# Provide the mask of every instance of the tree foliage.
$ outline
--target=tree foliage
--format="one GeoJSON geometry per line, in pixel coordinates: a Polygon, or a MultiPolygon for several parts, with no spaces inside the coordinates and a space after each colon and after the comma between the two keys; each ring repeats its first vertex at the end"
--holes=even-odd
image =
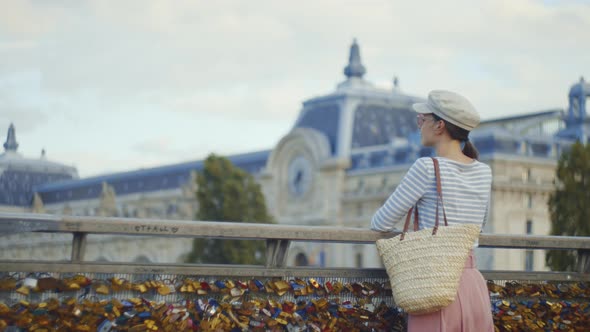
{"type": "MultiPolygon", "coordinates": [[[[197,182],[198,188],[196,194],[199,205],[199,209],[196,216],[197,220],[208,221],[261,223],[273,223],[273,218],[269,215],[260,186],[251,175],[234,165],[226,158],[212,154],[205,160],[203,170],[197,175],[197,182]]],[[[187,262],[226,264],[262,264],[265,260],[265,242],[258,240],[227,240],[203,238],[193,240],[193,248],[187,258],[187,262]]]]}
{"type": "MultiPolygon", "coordinates": [[[[586,145],[576,142],[570,149],[562,154],[559,160],[556,173],[556,191],[550,195],[548,203],[551,220],[551,234],[566,236],[590,236],[590,145],[586,145]]],[[[551,269],[562,271],[571,271],[576,269],[579,252],[560,250],[552,250],[547,253],[546,262],[551,269]]]]}

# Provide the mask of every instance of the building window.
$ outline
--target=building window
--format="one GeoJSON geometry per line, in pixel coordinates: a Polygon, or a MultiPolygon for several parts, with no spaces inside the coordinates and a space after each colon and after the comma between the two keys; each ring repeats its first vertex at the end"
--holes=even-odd
{"type": "Polygon", "coordinates": [[[528,168],[524,170],[522,174],[523,182],[526,182],[530,181],[531,177],[531,170],[532,169],[528,168]]]}
{"type": "Polygon", "coordinates": [[[166,214],[168,215],[172,215],[176,214],[178,209],[176,204],[170,203],[167,208],[166,214]]]}
{"type": "Polygon", "coordinates": [[[136,257],[134,261],[136,263],[150,263],[152,262],[147,256],[143,255],[136,257]]]}
{"type": "Polygon", "coordinates": [[[525,196],[525,206],[530,209],[532,208],[533,202],[533,197],[531,193],[526,193],[525,196]]]}
{"type": "MultiPolygon", "coordinates": [[[[526,250],[525,255],[525,271],[531,271],[533,270],[534,262],[534,251],[532,250],[526,250]]],[[[532,229],[533,225],[532,220],[527,220],[526,223],[526,232],[527,236],[532,234],[532,229]]]]}
{"type": "Polygon", "coordinates": [[[307,266],[309,265],[307,257],[304,253],[298,253],[295,258],[295,266],[307,266]]]}
{"type": "Polygon", "coordinates": [[[363,178],[360,178],[357,183],[357,186],[355,190],[357,192],[361,192],[363,190],[364,186],[364,182],[363,178]]]}
{"type": "Polygon", "coordinates": [[[532,234],[532,220],[527,220],[526,223],[526,234],[528,235],[532,234]]]}

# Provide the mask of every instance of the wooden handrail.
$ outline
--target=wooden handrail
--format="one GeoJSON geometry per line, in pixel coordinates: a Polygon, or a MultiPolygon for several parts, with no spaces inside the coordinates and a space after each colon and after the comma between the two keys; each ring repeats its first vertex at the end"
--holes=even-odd
{"type": "MultiPolygon", "coordinates": [[[[383,233],[361,228],[326,226],[303,226],[295,225],[194,221],[159,219],[140,219],[136,218],[69,216],[42,214],[16,213],[0,213],[0,234],[7,234],[27,232],[48,232],[102,234],[135,235],[143,235],[171,237],[208,237],[232,239],[244,239],[283,240],[313,242],[338,242],[343,243],[366,244],[374,243],[378,239],[394,236],[400,233],[383,233]]],[[[508,248],[549,249],[590,249],[590,237],[581,237],[491,234],[481,233],[479,240],[479,247],[508,248]]]]}
{"type": "MultiPolygon", "coordinates": [[[[227,239],[248,239],[267,240],[267,268],[284,266],[288,247],[291,241],[310,242],[330,242],[360,244],[370,244],[379,239],[394,236],[400,233],[382,233],[360,228],[325,226],[310,226],[224,222],[193,221],[158,219],[140,219],[136,218],[71,216],[23,213],[4,213],[0,214],[0,235],[31,232],[70,233],[74,235],[72,249],[72,262],[82,262],[87,234],[133,235],[167,237],[203,237],[227,239]]],[[[522,249],[572,249],[587,252],[590,248],[590,237],[487,234],[483,233],[479,239],[479,247],[522,249]]]]}

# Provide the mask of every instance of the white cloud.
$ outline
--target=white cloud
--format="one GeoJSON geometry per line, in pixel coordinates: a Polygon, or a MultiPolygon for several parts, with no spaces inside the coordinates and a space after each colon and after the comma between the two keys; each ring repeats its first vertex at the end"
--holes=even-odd
{"type": "Polygon", "coordinates": [[[272,147],[291,126],[304,99],[331,92],[342,79],[352,37],[358,38],[368,80],[389,86],[394,75],[399,76],[402,91],[423,97],[433,88],[454,89],[467,95],[480,110],[484,118],[566,106],[567,89],[582,75],[589,76],[587,56],[590,52],[584,33],[590,30],[590,4],[582,1],[487,0],[483,1],[370,1],[358,2],[327,0],[289,3],[266,0],[254,2],[234,1],[62,1],[13,1],[3,4],[0,20],[0,133],[13,120],[23,142],[20,147],[37,155],[41,145],[65,162],[78,164],[81,174],[113,169],[112,162],[124,169],[202,156],[209,152],[229,153],[272,147]],[[230,138],[245,125],[253,129],[238,139],[230,138]],[[104,155],[108,163],[99,163],[87,154],[104,155]]]}

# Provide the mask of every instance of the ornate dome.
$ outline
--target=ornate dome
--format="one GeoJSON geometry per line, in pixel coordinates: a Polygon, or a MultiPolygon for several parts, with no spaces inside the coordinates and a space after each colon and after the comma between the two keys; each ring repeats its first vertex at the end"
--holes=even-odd
{"type": "Polygon", "coordinates": [[[303,103],[303,107],[295,124],[295,128],[312,128],[326,135],[330,144],[332,156],[350,157],[356,150],[380,146],[387,146],[393,144],[398,140],[405,139],[417,130],[415,122],[415,115],[410,106],[425,99],[404,94],[399,88],[399,82],[396,76],[392,90],[378,87],[363,78],[367,70],[361,60],[360,47],[355,39],[350,48],[349,61],[344,69],[345,81],[339,84],[334,92],[326,95],[309,99],[303,103]]]}
{"type": "Polygon", "coordinates": [[[11,124],[8,131],[6,141],[4,144],[5,153],[0,154],[0,205],[17,206],[31,206],[33,199],[34,187],[42,184],[65,180],[78,178],[78,176],[76,168],[68,166],[47,160],[45,155],[45,151],[42,151],[41,157],[37,159],[23,157],[20,153],[17,152],[18,146],[14,125],[11,124]]]}

